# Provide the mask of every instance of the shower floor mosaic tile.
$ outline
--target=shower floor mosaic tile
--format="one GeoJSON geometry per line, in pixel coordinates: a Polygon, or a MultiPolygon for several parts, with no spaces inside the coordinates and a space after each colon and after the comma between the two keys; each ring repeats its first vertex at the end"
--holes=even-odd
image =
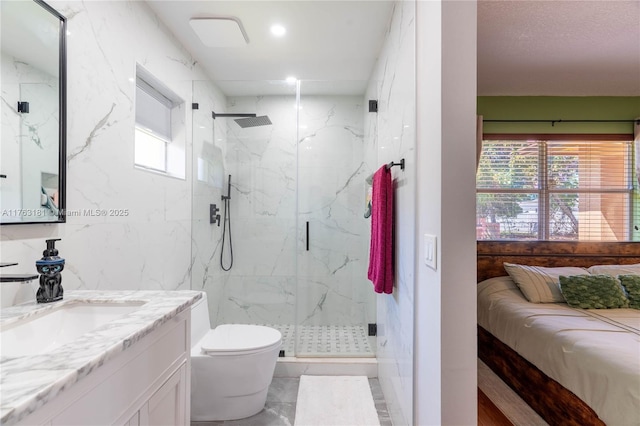
{"type": "Polygon", "coordinates": [[[285,352],[285,356],[290,356],[296,352],[296,332],[299,332],[299,339],[297,355],[312,355],[339,354],[351,356],[370,356],[374,355],[367,330],[364,326],[340,326],[336,325],[328,326],[298,326],[287,324],[263,324],[277,329],[282,333],[283,339],[283,343],[282,348],[285,352]]]}

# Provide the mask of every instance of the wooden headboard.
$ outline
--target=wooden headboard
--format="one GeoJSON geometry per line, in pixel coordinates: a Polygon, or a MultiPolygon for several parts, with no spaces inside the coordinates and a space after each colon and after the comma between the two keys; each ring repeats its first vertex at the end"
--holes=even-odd
{"type": "Polygon", "coordinates": [[[508,275],[503,267],[503,262],[551,267],[562,266],[568,266],[587,267],[599,264],[631,264],[640,263],[640,242],[569,242],[547,241],[477,241],[477,281],[479,282],[489,278],[508,275]]]}

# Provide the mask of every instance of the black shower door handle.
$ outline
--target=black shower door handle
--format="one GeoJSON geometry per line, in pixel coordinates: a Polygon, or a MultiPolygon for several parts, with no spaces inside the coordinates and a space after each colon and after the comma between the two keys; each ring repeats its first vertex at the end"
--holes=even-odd
{"type": "Polygon", "coordinates": [[[309,251],[309,221],[307,221],[306,224],[306,251],[309,251]]]}

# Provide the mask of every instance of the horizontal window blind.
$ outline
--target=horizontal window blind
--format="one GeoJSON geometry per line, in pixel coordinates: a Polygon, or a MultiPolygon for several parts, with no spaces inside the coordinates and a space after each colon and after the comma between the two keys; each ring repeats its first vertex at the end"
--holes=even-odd
{"type": "Polygon", "coordinates": [[[538,156],[539,144],[535,142],[505,141],[485,141],[483,147],[477,177],[477,187],[489,189],[512,189],[516,190],[529,189],[538,189],[538,156]]]}
{"type": "Polygon", "coordinates": [[[533,239],[556,240],[624,241],[630,239],[633,192],[633,173],[632,142],[611,141],[567,140],[553,141],[488,140],[483,142],[482,153],[477,174],[477,197],[476,210],[478,239],[533,239]]]}
{"type": "Polygon", "coordinates": [[[172,138],[171,121],[171,111],[173,102],[139,77],[136,80],[136,124],[143,130],[150,133],[166,142],[171,142],[172,138]]]}
{"type": "Polygon", "coordinates": [[[625,190],[629,189],[631,173],[630,166],[631,142],[612,142],[590,141],[581,142],[551,141],[546,143],[548,149],[549,185],[551,189],[561,189],[580,188],[586,190],[625,190]]]}

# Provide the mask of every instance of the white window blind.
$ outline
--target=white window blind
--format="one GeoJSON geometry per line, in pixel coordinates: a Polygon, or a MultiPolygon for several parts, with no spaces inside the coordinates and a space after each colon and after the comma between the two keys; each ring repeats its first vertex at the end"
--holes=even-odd
{"type": "Polygon", "coordinates": [[[150,133],[166,142],[171,142],[172,138],[171,119],[171,110],[173,106],[173,102],[138,76],[136,82],[136,125],[143,130],[150,133]]]}
{"type": "Polygon", "coordinates": [[[547,140],[531,141],[509,140],[484,140],[477,176],[476,230],[478,239],[526,239],[559,240],[622,241],[631,240],[631,229],[633,193],[632,141],[574,140],[547,140]]]}

